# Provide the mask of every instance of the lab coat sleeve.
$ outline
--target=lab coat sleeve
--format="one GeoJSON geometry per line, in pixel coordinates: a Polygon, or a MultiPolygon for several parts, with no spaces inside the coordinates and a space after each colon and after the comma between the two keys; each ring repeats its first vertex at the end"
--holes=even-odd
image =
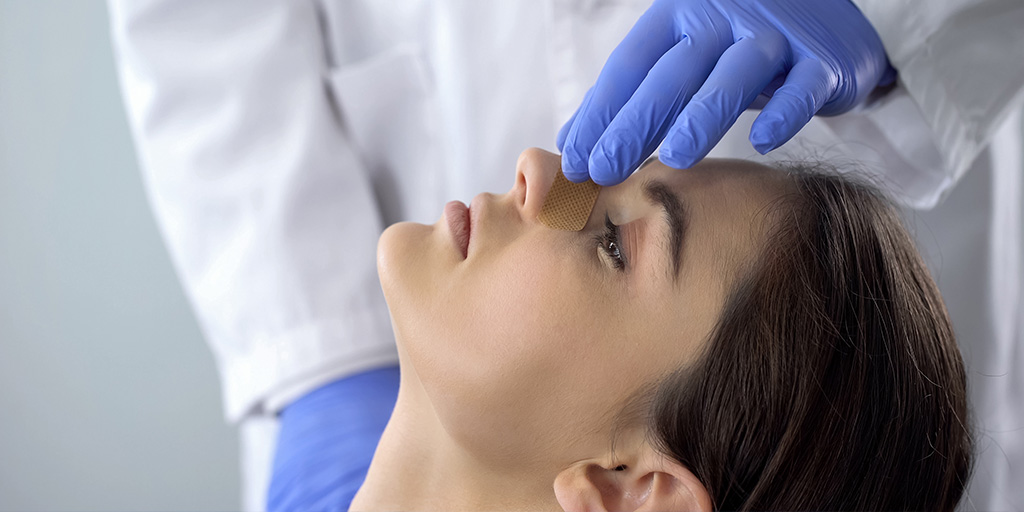
{"type": "Polygon", "coordinates": [[[376,275],[375,250],[382,223],[369,179],[344,133],[343,124],[325,83],[327,62],[317,9],[313,2],[294,0],[255,0],[225,2],[202,0],[110,0],[111,30],[125,102],[148,194],[174,263],[218,364],[227,418],[236,420],[251,412],[272,412],[328,381],[398,362],[390,322],[376,275]]]}
{"type": "Polygon", "coordinates": [[[899,72],[899,87],[858,114],[831,118],[825,121],[843,140],[857,142],[884,155],[882,162],[906,203],[921,208],[933,207],[967,170],[1004,119],[1024,101],[1024,4],[1019,0],[952,0],[937,2],[924,2],[917,0],[853,0],[878,31],[892,64],[899,72]]]}

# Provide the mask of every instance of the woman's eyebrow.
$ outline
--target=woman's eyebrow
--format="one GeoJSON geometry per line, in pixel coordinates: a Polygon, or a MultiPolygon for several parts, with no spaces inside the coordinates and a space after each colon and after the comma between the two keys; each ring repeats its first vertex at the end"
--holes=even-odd
{"type": "Polygon", "coordinates": [[[682,242],[688,222],[689,215],[687,210],[674,192],[664,183],[664,182],[651,179],[644,185],[644,195],[651,203],[663,209],[669,230],[669,258],[673,265],[673,283],[677,282],[681,266],[681,254],[682,242]]]}

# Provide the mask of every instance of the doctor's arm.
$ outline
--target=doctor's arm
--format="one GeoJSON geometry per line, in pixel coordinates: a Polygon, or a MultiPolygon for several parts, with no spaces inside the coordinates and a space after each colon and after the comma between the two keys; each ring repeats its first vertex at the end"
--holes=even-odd
{"type": "MultiPolygon", "coordinates": [[[[131,128],[152,206],[184,288],[217,361],[227,419],[237,421],[249,414],[274,414],[295,399],[327,383],[398,363],[389,318],[376,276],[375,247],[382,225],[370,182],[343,130],[324,81],[327,60],[314,2],[266,0],[211,2],[204,0],[111,0],[109,4],[115,53],[131,128]]],[[[362,402],[352,402],[351,417],[358,417],[362,402]]],[[[380,432],[364,434],[374,445],[380,432]]],[[[380,416],[377,407],[364,413],[380,416]]]]}
{"type": "Polygon", "coordinates": [[[892,180],[906,192],[906,203],[921,208],[930,208],[949,192],[991,140],[994,133],[1008,116],[1024,102],[1024,2],[997,0],[953,0],[931,3],[908,0],[853,0],[879,33],[891,62],[899,72],[899,87],[872,107],[854,115],[826,119],[826,123],[842,138],[878,149],[888,170],[904,169],[905,176],[894,176],[892,180]]]}
{"type": "Polygon", "coordinates": [[[609,57],[595,83],[572,118],[558,134],[557,143],[562,152],[562,165],[567,178],[577,182],[590,178],[602,185],[620,184],[660,144],[659,158],[667,165],[681,169],[690,167],[706,156],[747,108],[760,98],[768,98],[750,131],[750,142],[763,154],[791,139],[815,114],[836,115],[858,106],[877,87],[892,83],[896,72],[890,67],[880,38],[868,21],[849,0],[655,0],[609,57]]]}
{"type": "Polygon", "coordinates": [[[763,104],[748,138],[762,154],[782,145],[816,115],[830,115],[822,119],[852,158],[860,159],[866,147],[880,156],[876,162],[906,204],[925,208],[934,205],[967,169],[1001,121],[1024,100],[1024,68],[1019,61],[1024,49],[1024,3],[1000,0],[956,0],[934,3],[900,0],[656,0],[612,54],[590,92],[557,137],[567,178],[579,181],[589,177],[605,185],[622,181],[661,143],[660,158],[669,165],[683,169],[704,158],[747,107],[763,104]],[[899,86],[878,98],[868,96],[876,87],[888,85],[894,76],[890,63],[899,71],[899,86]]]}

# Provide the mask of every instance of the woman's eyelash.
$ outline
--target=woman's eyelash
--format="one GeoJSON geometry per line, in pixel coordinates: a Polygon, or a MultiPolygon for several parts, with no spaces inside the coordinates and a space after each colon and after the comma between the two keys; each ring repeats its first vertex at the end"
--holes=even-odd
{"type": "Polygon", "coordinates": [[[614,267],[618,270],[625,271],[627,264],[626,259],[619,242],[619,227],[612,223],[609,217],[606,214],[605,225],[605,232],[594,236],[594,241],[606,254],[612,260],[614,267]]]}

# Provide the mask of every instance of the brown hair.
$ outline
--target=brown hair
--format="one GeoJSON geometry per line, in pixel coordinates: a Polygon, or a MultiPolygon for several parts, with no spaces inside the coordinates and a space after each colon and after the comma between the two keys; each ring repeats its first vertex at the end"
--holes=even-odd
{"type": "Polygon", "coordinates": [[[698,362],[671,375],[656,388],[648,419],[651,435],[662,451],[688,467],[706,487],[717,510],[906,510],[953,511],[970,474],[971,440],[966,418],[966,377],[948,316],[937,289],[894,208],[875,188],[831,173],[795,166],[788,168],[795,192],[778,202],[772,213],[772,225],[755,263],[737,279],[711,338],[698,362]]]}

